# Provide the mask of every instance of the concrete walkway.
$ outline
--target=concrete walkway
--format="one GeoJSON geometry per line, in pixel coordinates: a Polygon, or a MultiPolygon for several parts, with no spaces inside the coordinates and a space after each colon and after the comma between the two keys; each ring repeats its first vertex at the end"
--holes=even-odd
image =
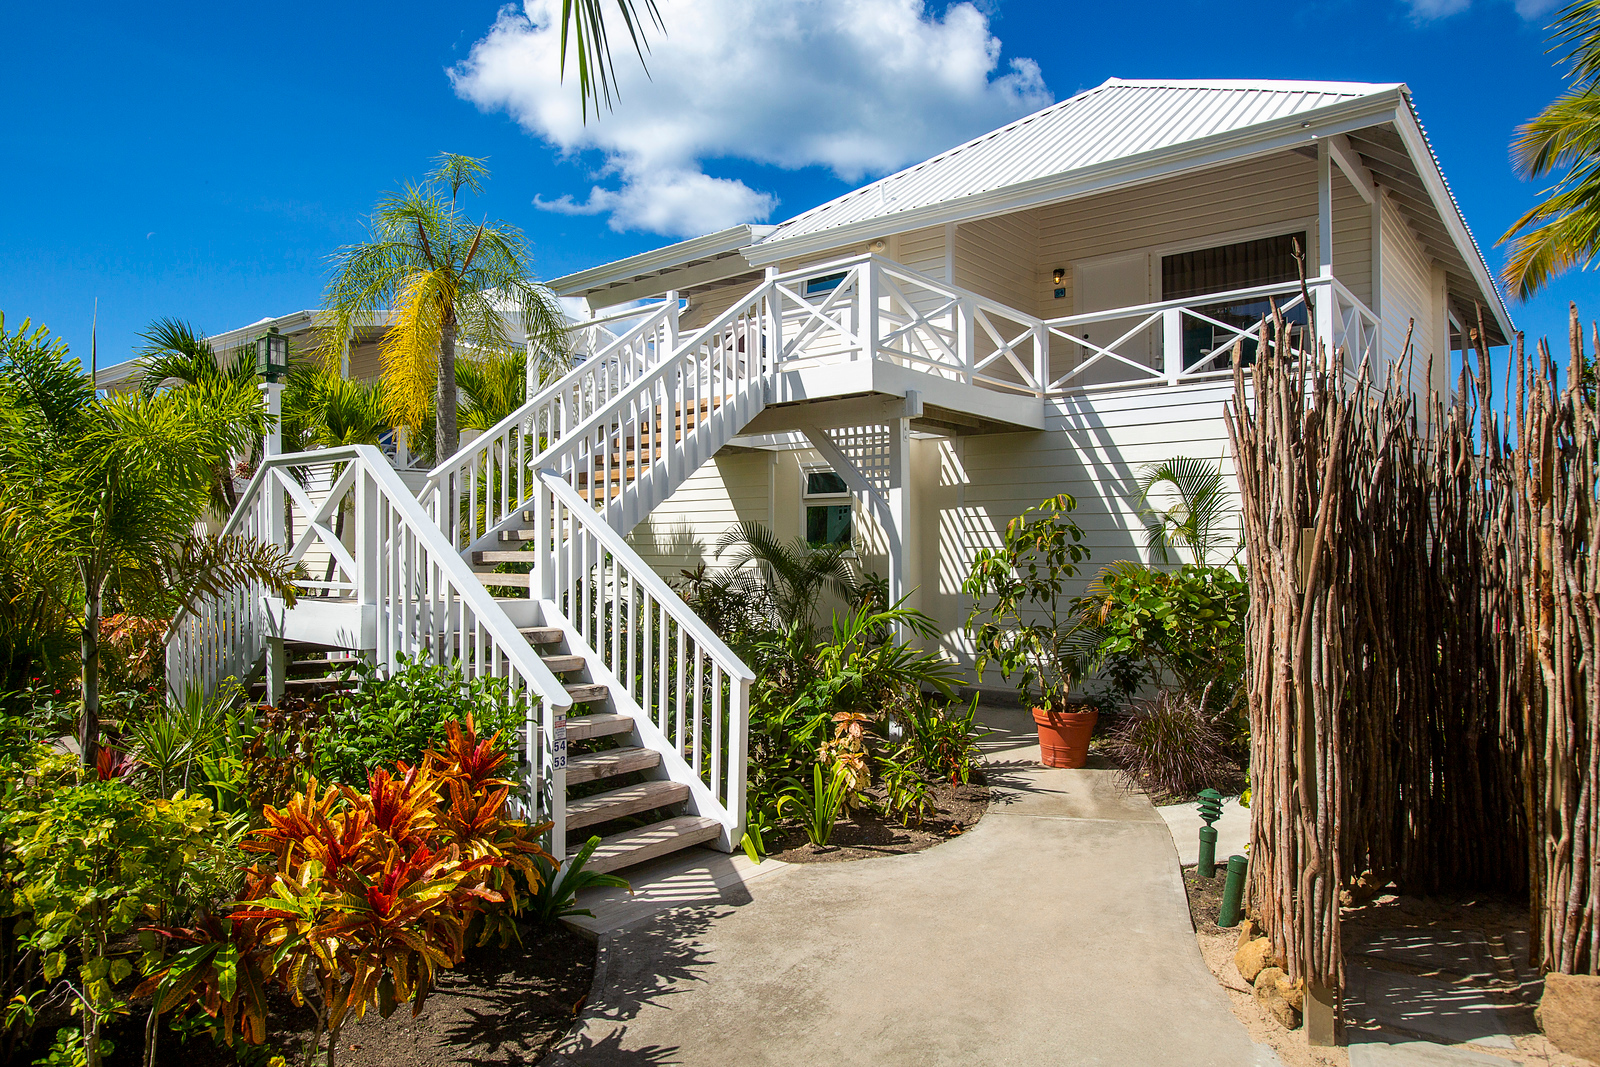
{"type": "Polygon", "coordinates": [[[753,881],[722,877],[719,901],[667,909],[600,933],[600,959],[593,993],[579,1026],[547,1062],[558,1065],[750,1064],[973,1065],[1269,1065],[1277,1062],[1270,1050],[1251,1042],[1202,960],[1191,928],[1169,828],[1143,796],[1126,793],[1110,770],[1050,771],[1040,768],[1031,724],[1019,713],[991,709],[985,766],[996,800],[972,832],[921,853],[844,863],[789,865],[753,881]]]}

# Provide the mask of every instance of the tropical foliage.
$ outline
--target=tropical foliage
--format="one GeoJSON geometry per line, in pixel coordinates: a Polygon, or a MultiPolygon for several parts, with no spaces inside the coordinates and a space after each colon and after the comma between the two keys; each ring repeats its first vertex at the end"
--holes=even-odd
{"type": "MultiPolygon", "coordinates": [[[[148,616],[166,617],[196,601],[248,582],[259,582],[293,600],[294,593],[281,549],[239,537],[195,534],[195,527],[230,456],[248,451],[265,426],[260,398],[251,390],[194,387],[109,397],[97,397],[92,381],[61,343],[28,323],[9,334],[0,319],[0,539],[23,563],[8,578],[12,596],[26,605],[51,605],[44,619],[78,618],[82,714],[78,732],[85,767],[93,765],[99,730],[99,625],[108,601],[148,616]],[[16,586],[30,586],[18,597],[16,586]]],[[[22,612],[23,640],[30,620],[22,612]]]]}
{"type": "Polygon", "coordinates": [[[1213,553],[1228,547],[1220,529],[1228,508],[1223,478],[1218,464],[1190,457],[1179,456],[1146,467],[1142,474],[1138,504],[1146,529],[1146,544],[1153,557],[1160,563],[1170,563],[1173,548],[1180,545],[1188,549],[1194,563],[1209,563],[1213,553]]]}
{"type": "Polygon", "coordinates": [[[1510,255],[1502,275],[1507,288],[1526,301],[1560,272],[1590,263],[1600,249],[1600,0],[1578,0],[1562,8],[1553,26],[1552,51],[1564,50],[1570,84],[1566,92],[1520,128],[1511,150],[1517,170],[1528,179],[1561,174],[1540,203],[1519,218],[1500,240],[1510,244],[1510,255]]]}
{"type": "Polygon", "coordinates": [[[384,198],[375,209],[369,241],[339,249],[326,298],[325,359],[333,360],[338,342],[381,311],[393,309],[394,321],[385,334],[381,350],[386,406],[395,424],[405,426],[415,438],[432,423],[436,457],[453,454],[458,447],[457,345],[464,345],[479,357],[516,352],[530,342],[549,359],[564,360],[567,349],[565,318],[551,293],[532,280],[528,250],[520,231],[505,222],[470,221],[459,202],[462,191],[479,194],[488,172],[481,159],[445,153],[425,182],[384,198]]]}
{"type": "Polygon", "coordinates": [[[845,544],[811,545],[802,539],[784,540],[762,523],[746,520],[725,531],[715,548],[719,556],[731,549],[733,554],[724,562],[729,572],[737,572],[753,565],[761,574],[774,618],[808,629],[812,626],[817,603],[824,591],[831,592],[843,600],[851,600],[856,590],[849,555],[852,546],[845,544]]]}
{"type": "Polygon", "coordinates": [[[1060,710],[1067,707],[1071,694],[1095,665],[1098,636],[1085,628],[1065,589],[1091,554],[1082,543],[1083,531],[1071,518],[1077,501],[1063,493],[1045,501],[1009,522],[1000,547],[978,551],[962,589],[975,600],[967,625],[977,650],[975,669],[980,676],[992,662],[1006,680],[1014,679],[1024,701],[1036,699],[1043,708],[1060,710]]]}

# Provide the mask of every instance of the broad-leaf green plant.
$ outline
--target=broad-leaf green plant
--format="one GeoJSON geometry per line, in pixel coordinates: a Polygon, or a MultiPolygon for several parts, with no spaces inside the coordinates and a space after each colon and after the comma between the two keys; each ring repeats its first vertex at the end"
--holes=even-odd
{"type": "Polygon", "coordinates": [[[1060,493],[1008,523],[1001,547],[979,551],[962,588],[975,602],[966,624],[976,650],[975,668],[980,677],[991,663],[999,667],[1003,679],[1015,681],[1024,702],[1033,699],[1046,710],[1066,711],[1072,692],[1093,668],[1096,636],[1086,631],[1066,592],[1067,582],[1075,578],[1091,554],[1072,515],[1077,503],[1070,495],[1060,493]]]}
{"type": "Polygon", "coordinates": [[[601,842],[601,837],[595,836],[588,839],[559,869],[546,858],[536,857],[533,861],[538,868],[541,878],[539,889],[529,900],[526,911],[534,921],[547,924],[569,916],[593,917],[592,911],[577,906],[576,900],[579,893],[586,889],[599,887],[632,888],[625,879],[608,873],[588,870],[587,865],[601,842]]]}

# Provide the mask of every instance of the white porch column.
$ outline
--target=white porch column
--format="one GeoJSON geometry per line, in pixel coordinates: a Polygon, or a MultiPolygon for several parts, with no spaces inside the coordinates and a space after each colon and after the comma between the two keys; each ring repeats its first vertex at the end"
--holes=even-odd
{"type": "MultiPolygon", "coordinates": [[[[916,537],[913,528],[910,458],[910,419],[902,417],[892,421],[889,426],[890,479],[887,495],[887,511],[891,530],[889,534],[889,598],[892,603],[910,596],[907,607],[917,607],[919,599],[914,595],[915,585],[913,577],[917,572],[912,545],[916,537]]],[[[898,635],[904,640],[907,635],[903,632],[898,635]]]]}
{"type": "MultiPolygon", "coordinates": [[[[287,675],[287,657],[284,639],[280,636],[274,636],[268,627],[265,654],[265,701],[276,706],[283,697],[287,675]]],[[[270,381],[259,384],[270,424],[262,442],[263,458],[266,462],[282,454],[281,428],[282,396],[285,386],[280,382],[270,381]]],[[[269,543],[281,549],[285,549],[285,493],[275,480],[269,476],[264,486],[267,535],[269,543]]]]}
{"type": "MultiPolygon", "coordinates": [[[[370,473],[364,467],[356,473],[352,494],[354,506],[354,555],[357,565],[357,573],[352,576],[356,586],[354,592],[357,604],[377,606],[378,600],[378,575],[381,564],[379,548],[381,533],[378,488],[370,473]]],[[[385,649],[386,661],[377,664],[386,671],[395,668],[394,648],[385,649]]],[[[363,654],[370,659],[376,649],[362,649],[363,654]]]]}
{"type": "MultiPolygon", "coordinates": [[[[1333,278],[1332,182],[1332,158],[1330,145],[1326,138],[1320,138],[1317,144],[1317,193],[1318,197],[1317,278],[1333,278]]],[[[1333,353],[1336,326],[1335,319],[1336,315],[1331,287],[1318,285],[1313,291],[1317,341],[1331,357],[1333,353]]]]}
{"type": "Polygon", "coordinates": [[[524,333],[525,357],[525,400],[535,396],[539,388],[539,362],[536,356],[532,334],[524,333]]]}

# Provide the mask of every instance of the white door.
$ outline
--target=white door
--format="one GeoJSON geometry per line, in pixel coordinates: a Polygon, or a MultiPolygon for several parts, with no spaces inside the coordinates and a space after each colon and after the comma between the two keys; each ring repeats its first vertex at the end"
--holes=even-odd
{"type": "MultiPolygon", "coordinates": [[[[1144,251],[1091,258],[1073,264],[1073,289],[1075,313],[1080,314],[1140,305],[1151,301],[1149,259],[1144,251]]],[[[1144,366],[1153,366],[1153,356],[1159,349],[1160,322],[1160,319],[1114,347],[1113,351],[1144,366]]],[[[1135,316],[1096,322],[1075,328],[1071,333],[1101,347],[1110,346],[1139,323],[1141,316],[1135,316]]],[[[1108,358],[1101,358],[1084,376],[1084,385],[1122,381],[1139,376],[1131,367],[1108,358]]],[[[1077,352],[1074,365],[1095,355],[1092,350],[1070,345],[1077,352]]]]}

